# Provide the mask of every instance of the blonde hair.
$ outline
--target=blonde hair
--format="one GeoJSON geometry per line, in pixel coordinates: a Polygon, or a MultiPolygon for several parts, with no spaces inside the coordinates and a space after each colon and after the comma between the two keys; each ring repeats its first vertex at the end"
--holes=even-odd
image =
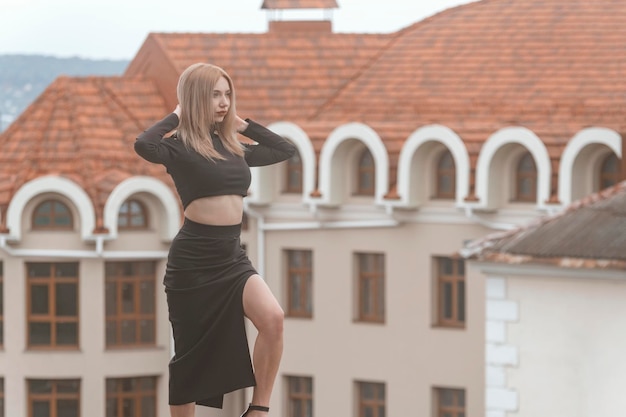
{"type": "Polygon", "coordinates": [[[180,122],[178,128],[178,136],[183,142],[186,147],[191,148],[208,159],[226,159],[214,148],[211,136],[212,131],[216,131],[222,140],[224,147],[233,154],[240,156],[244,154],[243,147],[237,138],[235,95],[233,83],[228,74],[222,69],[214,65],[203,63],[197,63],[188,67],[180,76],[177,87],[177,96],[181,109],[180,122]],[[228,82],[231,93],[229,110],[221,123],[215,121],[212,97],[215,86],[223,76],[228,82]]]}

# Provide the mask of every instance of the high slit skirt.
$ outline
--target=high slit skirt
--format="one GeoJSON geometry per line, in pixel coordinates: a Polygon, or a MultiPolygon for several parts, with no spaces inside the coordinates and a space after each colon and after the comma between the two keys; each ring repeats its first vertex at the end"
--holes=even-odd
{"type": "Polygon", "coordinates": [[[169,364],[169,405],[178,405],[192,403],[222,409],[224,393],[256,385],[245,328],[243,304],[243,289],[248,278],[256,272],[240,244],[241,225],[225,226],[204,225],[185,218],[183,226],[173,241],[170,249],[164,281],[170,320],[173,332],[175,354],[169,364]]]}

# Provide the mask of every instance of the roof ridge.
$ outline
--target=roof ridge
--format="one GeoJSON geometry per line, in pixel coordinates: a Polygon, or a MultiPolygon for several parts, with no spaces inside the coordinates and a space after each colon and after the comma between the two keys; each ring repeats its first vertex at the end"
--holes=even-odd
{"type": "MultiPolygon", "coordinates": [[[[145,128],[139,119],[130,111],[128,107],[123,100],[119,99],[117,94],[113,90],[111,87],[106,85],[106,80],[102,80],[100,83],[100,89],[104,95],[108,98],[107,103],[109,103],[109,110],[112,110],[111,106],[114,104],[121,109],[123,114],[137,127],[138,131],[140,131],[145,128]]],[[[120,118],[116,116],[117,112],[110,111],[111,115],[117,122],[120,118]]],[[[152,83],[151,79],[145,81],[152,83]]]]}
{"type": "Polygon", "coordinates": [[[320,105],[312,114],[309,119],[313,119],[320,115],[325,110],[334,103],[337,98],[343,94],[341,93],[362,76],[366,71],[370,67],[379,60],[382,55],[400,38],[399,32],[386,35],[390,38],[386,45],[380,48],[378,52],[365,64],[354,73],[351,77],[347,78],[343,85],[336,89],[334,93],[327,98],[325,102],[320,105]]]}

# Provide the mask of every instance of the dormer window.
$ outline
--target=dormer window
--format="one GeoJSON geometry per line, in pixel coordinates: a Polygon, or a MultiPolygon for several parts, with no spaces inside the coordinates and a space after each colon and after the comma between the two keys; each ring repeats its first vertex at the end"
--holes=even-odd
{"type": "Polygon", "coordinates": [[[129,199],[122,204],[118,213],[118,228],[122,230],[137,229],[146,229],[148,226],[148,218],[147,211],[143,203],[135,199],[129,199]]]}
{"type": "Polygon", "coordinates": [[[599,184],[599,191],[612,186],[618,183],[620,179],[620,166],[619,161],[617,157],[614,153],[609,153],[603,160],[600,167],[599,184]]]}
{"type": "Polygon", "coordinates": [[[33,213],[32,220],[32,230],[73,230],[73,219],[71,211],[65,203],[55,199],[48,199],[37,205],[33,213]]]}
{"type": "Polygon", "coordinates": [[[367,196],[373,196],[375,193],[375,166],[373,157],[369,150],[365,149],[360,155],[358,159],[357,174],[356,195],[367,196]]]}
{"type": "Polygon", "coordinates": [[[537,199],[537,172],[535,162],[531,154],[527,151],[520,159],[518,163],[515,177],[516,179],[515,183],[516,185],[514,200],[518,202],[535,202],[537,199]]]}
{"type": "Polygon", "coordinates": [[[296,151],[295,155],[286,161],[286,168],[284,191],[286,193],[302,193],[303,187],[303,170],[302,161],[299,152],[296,151]]]}
{"type": "Polygon", "coordinates": [[[456,183],[456,172],[454,160],[449,150],[445,150],[439,158],[436,169],[436,180],[435,197],[439,199],[455,199],[456,183]]]}

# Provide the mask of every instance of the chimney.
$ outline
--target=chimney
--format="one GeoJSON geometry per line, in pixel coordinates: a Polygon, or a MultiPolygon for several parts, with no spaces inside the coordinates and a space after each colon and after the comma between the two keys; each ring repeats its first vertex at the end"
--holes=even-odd
{"type": "Polygon", "coordinates": [[[275,33],[277,32],[288,33],[299,32],[332,33],[332,10],[338,8],[337,0],[264,0],[261,9],[267,10],[269,32],[275,33]]]}

